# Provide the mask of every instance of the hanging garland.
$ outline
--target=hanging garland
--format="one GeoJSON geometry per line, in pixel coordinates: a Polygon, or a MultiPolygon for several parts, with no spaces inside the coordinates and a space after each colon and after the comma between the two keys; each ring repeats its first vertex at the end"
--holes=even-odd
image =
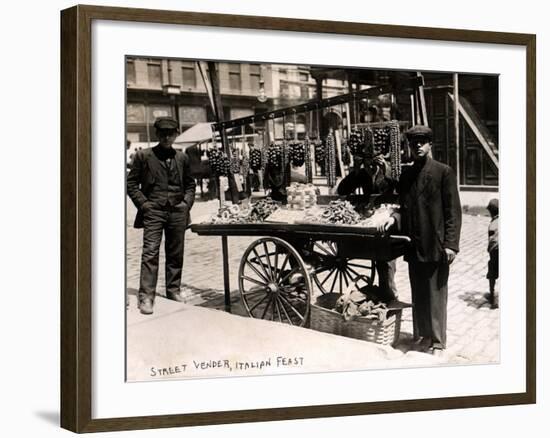
{"type": "Polygon", "coordinates": [[[334,187],[336,184],[336,151],[334,135],[330,132],[326,139],[326,166],[327,180],[329,187],[334,187]]]}
{"type": "Polygon", "coordinates": [[[313,175],[312,172],[311,151],[311,149],[309,137],[306,132],[306,134],[304,143],[305,157],[305,161],[306,167],[305,169],[306,179],[309,184],[310,182],[311,184],[313,175]]]}
{"type": "Polygon", "coordinates": [[[230,161],[230,172],[234,174],[238,174],[240,170],[240,166],[237,149],[236,148],[232,150],[230,161]]]}
{"type": "Polygon", "coordinates": [[[349,166],[351,162],[350,150],[348,144],[349,142],[345,139],[342,143],[342,160],[343,164],[349,166]]]}
{"type": "Polygon", "coordinates": [[[278,144],[272,143],[267,149],[267,161],[271,167],[277,169],[281,169],[283,161],[283,148],[278,144]]]}
{"type": "Polygon", "coordinates": [[[401,172],[401,158],[400,137],[399,124],[396,120],[392,120],[390,124],[390,161],[391,175],[392,179],[397,180],[399,179],[401,172]]]}
{"type": "Polygon", "coordinates": [[[262,167],[262,150],[258,148],[254,147],[253,147],[250,152],[250,168],[255,171],[259,171],[262,167]]]}
{"type": "Polygon", "coordinates": [[[326,150],[324,142],[318,141],[316,141],[314,145],[315,153],[315,159],[316,163],[320,165],[324,163],[326,159],[326,150]]]}
{"type": "Polygon", "coordinates": [[[374,150],[374,134],[373,130],[369,127],[367,127],[367,128],[363,130],[362,136],[363,140],[362,149],[363,154],[368,158],[372,158],[375,155],[374,150]]]}
{"type": "Polygon", "coordinates": [[[374,128],[373,131],[374,138],[373,147],[373,154],[375,155],[382,154],[386,154],[389,149],[388,145],[390,136],[390,131],[388,127],[383,127],[379,128],[374,128]]]}
{"type": "Polygon", "coordinates": [[[305,162],[306,156],[305,147],[304,143],[294,142],[289,144],[289,148],[290,160],[293,166],[297,167],[301,167],[305,162]]]}
{"type": "Polygon", "coordinates": [[[358,155],[361,151],[362,150],[363,138],[362,134],[360,130],[356,128],[353,128],[349,136],[349,141],[346,143],[348,143],[349,151],[354,155],[358,155]]]}
{"type": "Polygon", "coordinates": [[[212,149],[207,152],[210,167],[215,176],[225,176],[229,175],[230,165],[230,161],[226,154],[217,149],[212,149]]]}

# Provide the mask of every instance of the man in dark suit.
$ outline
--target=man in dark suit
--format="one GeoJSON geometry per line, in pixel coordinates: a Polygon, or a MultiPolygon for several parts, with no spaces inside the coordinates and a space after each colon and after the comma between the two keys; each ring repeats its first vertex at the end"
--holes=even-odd
{"type": "Polygon", "coordinates": [[[449,267],[458,252],[461,226],[461,207],[456,178],[453,170],[448,166],[431,158],[432,132],[429,127],[418,125],[408,130],[406,134],[414,162],[412,166],[403,167],[398,189],[400,201],[400,213],[390,220],[389,226],[395,220],[400,223],[402,231],[411,238],[412,244],[405,254],[405,259],[408,263],[413,305],[413,315],[415,334],[420,337],[433,355],[440,355],[446,347],[447,304],[449,267]]]}
{"type": "Polygon", "coordinates": [[[189,218],[189,213],[195,198],[195,181],[190,175],[188,160],[185,154],[174,149],[172,145],[178,134],[178,124],[172,117],[157,118],[154,124],[159,143],[154,147],[137,151],[132,162],[132,166],[127,178],[127,193],[138,209],[134,224],[134,228],[144,228],[139,293],[139,307],[142,314],[152,314],[156,291],[159,263],[159,252],[163,232],[165,237],[165,257],[166,297],[179,302],[184,301],[180,294],[184,247],[184,237],[189,218]]]}

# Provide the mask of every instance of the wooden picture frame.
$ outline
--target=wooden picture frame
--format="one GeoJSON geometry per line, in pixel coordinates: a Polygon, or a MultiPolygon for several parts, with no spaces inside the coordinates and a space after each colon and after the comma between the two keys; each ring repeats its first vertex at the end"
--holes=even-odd
{"type": "Polygon", "coordinates": [[[61,310],[61,426],[75,432],[89,432],[172,427],[358,415],[536,403],[536,150],[535,146],[536,132],[536,35],[509,33],[326,21],[281,18],[89,6],[76,6],[61,12],[61,310]],[[522,46],[526,49],[526,174],[526,316],[526,392],[516,393],[423,399],[261,409],[117,418],[92,419],[92,220],[92,156],[91,152],[92,130],[92,86],[91,82],[92,58],[92,24],[93,20],[101,20],[205,26],[349,35],[522,46]]]}

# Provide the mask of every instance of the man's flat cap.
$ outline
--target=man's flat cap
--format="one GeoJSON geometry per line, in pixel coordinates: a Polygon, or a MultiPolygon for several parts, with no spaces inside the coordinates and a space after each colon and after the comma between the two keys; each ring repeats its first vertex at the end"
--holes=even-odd
{"type": "Polygon", "coordinates": [[[490,200],[487,207],[488,210],[497,213],[499,212],[499,200],[495,198],[494,198],[490,200]]]}
{"type": "Polygon", "coordinates": [[[406,131],[405,134],[409,140],[410,139],[419,137],[426,138],[432,140],[433,136],[433,132],[432,131],[428,126],[422,125],[415,125],[406,131]]]}
{"type": "Polygon", "coordinates": [[[155,120],[154,125],[155,129],[163,129],[170,130],[168,129],[177,130],[178,128],[178,124],[176,120],[174,118],[170,117],[160,117],[155,120]]]}

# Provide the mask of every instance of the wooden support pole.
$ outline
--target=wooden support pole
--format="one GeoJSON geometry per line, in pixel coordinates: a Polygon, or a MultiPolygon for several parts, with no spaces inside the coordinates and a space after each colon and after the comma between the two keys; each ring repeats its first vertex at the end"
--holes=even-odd
{"type": "Polygon", "coordinates": [[[454,120],[455,136],[456,158],[456,168],[457,182],[460,187],[460,173],[461,169],[460,162],[460,134],[459,103],[459,80],[458,73],[453,73],[453,85],[454,107],[454,120]]]}
{"type": "Polygon", "coordinates": [[[229,259],[228,248],[228,237],[224,235],[222,238],[222,247],[223,269],[224,293],[224,298],[225,310],[230,313],[231,311],[230,283],[229,266],[228,257],[229,259]]]}
{"type": "MultiPolygon", "coordinates": [[[[222,143],[222,147],[227,157],[231,158],[231,153],[228,142],[227,133],[224,124],[224,119],[223,108],[221,98],[220,83],[215,62],[208,62],[208,66],[212,90],[215,116],[216,120],[216,128],[220,134],[220,138],[222,143]]],[[[228,181],[231,198],[233,203],[238,203],[239,199],[237,188],[234,177],[230,172],[228,177],[228,181]]],[[[220,189],[220,197],[224,196],[220,189]]]]}

